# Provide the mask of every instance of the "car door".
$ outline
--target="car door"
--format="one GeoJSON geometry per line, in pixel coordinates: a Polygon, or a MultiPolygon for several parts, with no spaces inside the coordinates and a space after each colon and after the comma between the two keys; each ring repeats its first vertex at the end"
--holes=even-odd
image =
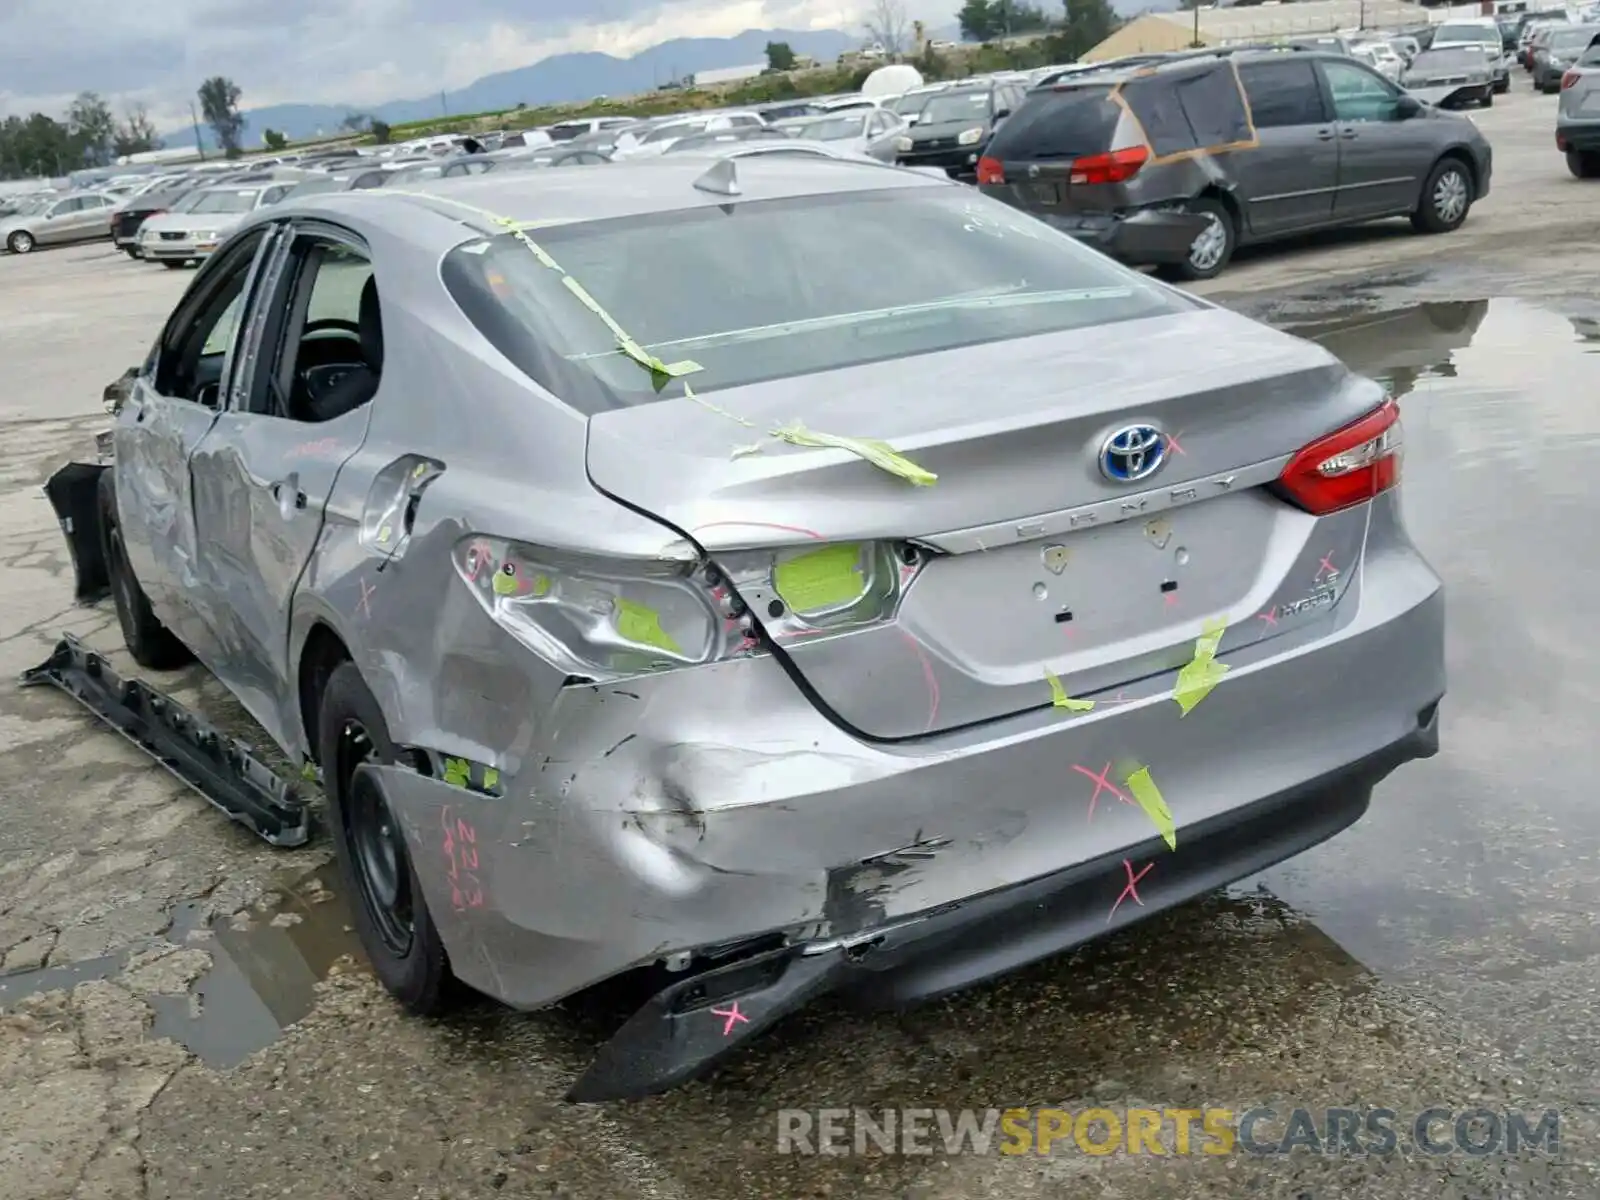
{"type": "Polygon", "coordinates": [[[1260,144],[1254,149],[1229,156],[1249,238],[1256,239],[1275,237],[1327,224],[1332,218],[1339,177],[1339,151],[1336,129],[1329,115],[1320,81],[1310,61],[1298,55],[1238,64],[1238,72],[1246,93],[1260,144]]]}
{"type": "Polygon", "coordinates": [[[1323,58],[1317,64],[1334,118],[1338,144],[1338,186],[1334,201],[1334,219],[1341,222],[1408,213],[1415,208],[1424,178],[1433,165],[1433,148],[1426,121],[1403,119],[1399,89],[1374,71],[1351,61],[1323,58]]]}
{"type": "MultiPolygon", "coordinates": [[[[288,640],[292,600],[321,536],[327,501],[341,467],[365,440],[371,395],[342,412],[317,409],[318,398],[337,394],[352,372],[368,368],[374,381],[381,370],[381,336],[363,330],[363,294],[374,274],[365,244],[347,231],[317,222],[299,222],[285,237],[287,249],[264,290],[259,328],[252,329],[241,367],[222,412],[191,455],[190,471],[196,502],[197,569],[207,593],[224,600],[212,613],[226,657],[212,668],[270,735],[287,741],[286,714],[294,712],[288,640]]],[[[374,328],[378,309],[370,303],[366,329],[374,328]]]]}
{"type": "Polygon", "coordinates": [[[82,201],[81,197],[70,197],[58,201],[47,209],[35,226],[34,239],[37,245],[57,244],[72,240],[75,223],[79,217],[82,201]]]}
{"type": "Polygon", "coordinates": [[[79,215],[81,219],[76,234],[77,239],[89,240],[110,236],[111,215],[114,207],[114,202],[102,196],[83,197],[83,203],[79,215]]]}
{"type": "Polygon", "coordinates": [[[240,318],[256,291],[260,273],[277,243],[270,228],[251,232],[203,265],[168,321],[147,362],[133,381],[113,438],[118,511],[128,562],[162,621],[207,664],[216,658],[210,598],[203,594],[195,560],[195,512],[188,466],[190,454],[217,418],[224,384],[232,376],[240,318]]]}

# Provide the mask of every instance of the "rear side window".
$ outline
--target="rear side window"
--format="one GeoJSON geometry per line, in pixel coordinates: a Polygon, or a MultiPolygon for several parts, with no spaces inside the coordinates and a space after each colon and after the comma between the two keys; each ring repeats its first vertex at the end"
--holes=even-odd
{"type": "Polygon", "coordinates": [[[1592,42],[1579,58],[1578,65],[1585,66],[1595,66],[1600,65],[1600,42],[1592,42]]]}
{"type": "Polygon", "coordinates": [[[1292,60],[1240,64],[1239,74],[1247,95],[1255,125],[1258,129],[1320,124],[1327,120],[1321,89],[1313,67],[1309,62],[1292,60]]]}
{"type": "Polygon", "coordinates": [[[990,142],[988,155],[1001,160],[1070,159],[1108,151],[1122,110],[1110,99],[1111,88],[1107,85],[1058,88],[1033,93],[1000,128],[990,142]]]}
{"type": "MultiPolygon", "coordinates": [[[[619,351],[608,318],[664,363],[693,361],[692,388],[698,393],[961,347],[1184,311],[1195,303],[1111,262],[1040,221],[965,188],[930,186],[839,193],[719,206],[542,229],[529,236],[606,311],[607,319],[590,310],[514,233],[478,239],[451,250],[442,262],[442,280],[469,320],[516,366],[573,407],[590,412],[655,400],[650,374],[619,351]]],[[[674,384],[660,394],[681,395],[674,384]]]]}

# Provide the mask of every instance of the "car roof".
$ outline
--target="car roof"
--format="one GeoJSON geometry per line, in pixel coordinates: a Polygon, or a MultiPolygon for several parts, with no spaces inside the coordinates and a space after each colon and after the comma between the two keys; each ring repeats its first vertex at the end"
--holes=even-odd
{"type": "MultiPolygon", "coordinates": [[[[716,166],[701,155],[671,156],[613,164],[596,171],[491,172],[463,178],[431,180],[408,187],[403,193],[381,189],[314,194],[292,204],[263,210],[263,219],[280,218],[295,210],[336,219],[345,216],[365,222],[399,239],[442,252],[463,240],[462,225],[485,235],[503,232],[507,221],[533,227],[582,223],[728,205],[728,195],[695,187],[695,182],[716,166]]],[[[890,169],[879,163],[814,155],[760,155],[738,159],[739,203],[847,193],[956,186],[946,179],[890,169]]]]}

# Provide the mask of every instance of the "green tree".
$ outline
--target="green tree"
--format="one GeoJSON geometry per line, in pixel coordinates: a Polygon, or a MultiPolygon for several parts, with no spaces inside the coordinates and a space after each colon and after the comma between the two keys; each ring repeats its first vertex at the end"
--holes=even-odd
{"type": "Polygon", "coordinates": [[[126,109],[123,121],[117,125],[113,138],[113,150],[116,155],[123,156],[143,153],[161,148],[162,143],[143,104],[136,104],[126,109]]]}
{"type": "Polygon", "coordinates": [[[768,42],[765,51],[769,69],[782,72],[791,70],[795,67],[796,57],[792,49],[786,42],[768,42]]]}
{"type": "Polygon", "coordinates": [[[366,115],[357,113],[349,113],[341,123],[341,127],[345,130],[353,132],[365,132],[369,127],[372,118],[366,115]]]}
{"type": "Polygon", "coordinates": [[[368,129],[376,144],[383,145],[390,143],[391,133],[391,127],[388,123],[378,119],[374,119],[370,121],[368,129]]]}
{"type": "Polygon", "coordinates": [[[288,143],[287,135],[272,129],[268,128],[263,130],[262,137],[262,142],[265,148],[272,151],[278,151],[284,149],[288,143]]]}
{"type": "Polygon", "coordinates": [[[103,166],[111,160],[116,130],[116,121],[109,106],[99,94],[87,91],[78,95],[70,105],[67,114],[67,126],[76,148],[76,165],[103,166]]]}
{"type": "Polygon", "coordinates": [[[963,38],[970,41],[985,42],[996,36],[996,27],[994,7],[988,0],[967,0],[957,14],[958,22],[963,38]]]}
{"type": "Polygon", "coordinates": [[[1015,0],[996,0],[995,5],[1001,12],[1001,28],[1009,35],[1017,35],[1035,33],[1048,29],[1051,23],[1044,11],[1034,6],[1015,0]]]}
{"type": "Polygon", "coordinates": [[[10,116],[0,123],[0,174],[13,178],[31,178],[61,176],[82,164],[75,156],[79,149],[68,126],[44,114],[35,112],[26,117],[10,116]]]}
{"type": "Polygon", "coordinates": [[[1121,24],[1108,0],[1064,0],[1065,19],[1060,38],[1068,55],[1074,60],[1103,41],[1121,24]]]}
{"type": "Polygon", "coordinates": [[[203,117],[215,134],[218,144],[228,158],[237,158],[241,152],[241,139],[247,121],[239,111],[240,89],[228,77],[214,76],[202,83],[197,93],[203,117]]]}

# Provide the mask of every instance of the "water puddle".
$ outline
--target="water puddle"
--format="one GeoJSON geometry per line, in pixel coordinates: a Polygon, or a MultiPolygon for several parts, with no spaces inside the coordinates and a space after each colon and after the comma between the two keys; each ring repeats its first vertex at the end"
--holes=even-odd
{"type": "Polygon", "coordinates": [[[285,1029],[309,1015],[315,1002],[315,988],[340,958],[351,954],[360,962],[359,944],[350,928],[347,908],[332,890],[336,871],[331,864],[278,892],[268,904],[204,924],[199,904],[185,904],[174,911],[172,925],[162,938],[97,958],[0,976],[0,1008],[8,1008],[23,998],[96,980],[117,980],[133,957],[161,947],[197,948],[211,955],[212,964],[183,995],[144,995],[154,1013],[152,1035],[173,1039],[216,1069],[231,1068],[275,1041],[285,1029]]]}

